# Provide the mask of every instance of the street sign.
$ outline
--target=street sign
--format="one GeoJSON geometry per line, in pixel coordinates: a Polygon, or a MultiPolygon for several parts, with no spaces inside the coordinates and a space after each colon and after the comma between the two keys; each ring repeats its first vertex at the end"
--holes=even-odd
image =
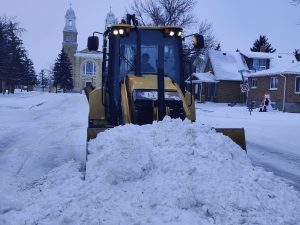
{"type": "Polygon", "coordinates": [[[240,85],[241,91],[243,93],[248,92],[250,89],[248,83],[244,83],[240,85]]]}

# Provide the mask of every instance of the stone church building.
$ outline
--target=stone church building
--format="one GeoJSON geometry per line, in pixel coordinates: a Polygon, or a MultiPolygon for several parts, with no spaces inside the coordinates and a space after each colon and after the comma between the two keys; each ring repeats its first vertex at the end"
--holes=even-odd
{"type": "MultiPolygon", "coordinates": [[[[88,51],[87,48],[80,51],[77,50],[78,47],[77,38],[78,33],[76,27],[76,18],[75,13],[71,6],[70,6],[65,15],[65,26],[63,30],[63,41],[62,45],[65,52],[68,56],[70,60],[72,65],[73,85],[74,86],[73,91],[80,92],[86,85],[93,84],[93,86],[97,87],[101,86],[101,80],[102,58],[102,54],[98,51],[88,51]]],[[[113,24],[117,23],[117,20],[111,10],[107,15],[105,23],[105,29],[113,24]]]]}

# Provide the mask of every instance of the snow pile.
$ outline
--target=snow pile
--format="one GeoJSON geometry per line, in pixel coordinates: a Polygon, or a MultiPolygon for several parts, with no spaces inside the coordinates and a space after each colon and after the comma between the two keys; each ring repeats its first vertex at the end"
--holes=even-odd
{"type": "Polygon", "coordinates": [[[102,133],[94,140],[89,143],[90,154],[84,181],[76,163],[70,162],[54,170],[46,176],[35,182],[20,188],[20,195],[14,200],[10,197],[0,197],[0,199],[8,199],[0,208],[0,224],[103,224],[108,225],[123,224],[127,225],[136,224],[285,224],[299,224],[300,218],[298,207],[300,203],[300,197],[298,193],[271,173],[267,173],[263,169],[253,167],[246,154],[228,138],[211,130],[210,128],[194,123],[166,118],[163,122],[142,126],[129,125],[117,127],[102,133]],[[17,205],[21,198],[22,203],[17,205]]]}

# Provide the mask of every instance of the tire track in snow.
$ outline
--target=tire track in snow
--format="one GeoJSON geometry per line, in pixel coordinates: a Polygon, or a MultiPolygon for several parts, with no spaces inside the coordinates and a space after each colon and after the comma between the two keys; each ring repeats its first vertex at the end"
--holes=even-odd
{"type": "Polygon", "coordinates": [[[279,176],[294,186],[296,190],[300,192],[300,174],[295,174],[290,171],[300,171],[300,159],[296,155],[287,153],[283,153],[279,151],[276,151],[268,146],[247,141],[247,145],[249,156],[251,160],[255,166],[259,166],[264,168],[268,171],[273,173],[279,176]],[[278,162],[278,165],[273,162],[267,162],[270,157],[273,161],[275,158],[278,162]],[[289,167],[293,167],[293,169],[288,168],[281,165],[289,165],[289,167]]]}

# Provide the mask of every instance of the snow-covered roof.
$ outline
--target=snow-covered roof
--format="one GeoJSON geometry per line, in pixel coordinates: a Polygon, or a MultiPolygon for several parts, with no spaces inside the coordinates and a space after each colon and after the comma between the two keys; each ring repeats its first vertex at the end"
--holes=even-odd
{"type": "Polygon", "coordinates": [[[284,74],[300,74],[300,63],[291,63],[289,66],[285,67],[277,67],[265,70],[260,71],[247,75],[247,77],[267,76],[273,75],[284,74]]]}
{"type": "Polygon", "coordinates": [[[84,53],[86,52],[77,52],[75,55],[75,57],[84,58],[98,59],[102,59],[102,54],[98,52],[84,53]]]}
{"type": "Polygon", "coordinates": [[[241,70],[248,70],[248,67],[246,63],[239,52],[227,52],[212,50],[211,49],[208,53],[216,80],[227,80],[238,81],[242,81],[242,78],[240,73],[238,72],[241,70]]]}
{"type": "Polygon", "coordinates": [[[270,53],[274,55],[274,56],[270,61],[270,69],[273,68],[275,68],[284,67],[284,68],[292,66],[291,64],[296,63],[298,62],[293,54],[282,53],[284,54],[278,53],[270,53]]]}
{"type": "Polygon", "coordinates": [[[248,58],[253,58],[266,59],[270,59],[274,58],[274,54],[270,53],[260,52],[244,51],[240,51],[240,53],[248,58]]]}
{"type": "Polygon", "coordinates": [[[247,57],[248,58],[267,59],[270,59],[270,68],[282,67],[286,67],[290,65],[292,63],[296,62],[295,56],[293,54],[283,53],[273,53],[257,52],[245,51],[241,51],[241,54],[247,57]]]}
{"type": "MultiPolygon", "coordinates": [[[[209,83],[215,83],[217,82],[214,75],[212,73],[208,72],[204,73],[193,73],[192,76],[197,79],[192,79],[192,83],[200,83],[204,82],[209,83]]],[[[190,81],[190,77],[184,82],[189,83],[190,81]]]]}

